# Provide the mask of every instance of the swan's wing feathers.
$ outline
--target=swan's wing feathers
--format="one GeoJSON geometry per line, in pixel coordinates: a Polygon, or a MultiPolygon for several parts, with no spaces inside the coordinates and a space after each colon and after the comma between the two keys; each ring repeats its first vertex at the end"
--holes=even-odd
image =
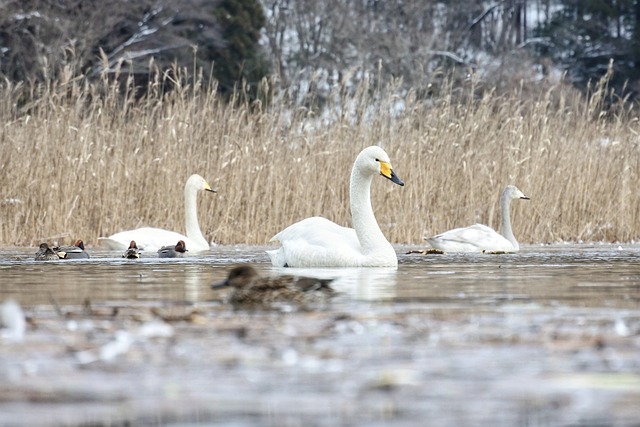
{"type": "Polygon", "coordinates": [[[292,242],[296,241],[296,245],[303,244],[329,249],[343,246],[347,246],[355,250],[359,249],[359,243],[354,229],[341,226],[323,217],[311,217],[293,224],[274,236],[270,241],[281,241],[283,244],[288,241],[292,242]]]}
{"type": "Polygon", "coordinates": [[[479,244],[483,242],[492,240],[497,236],[502,237],[495,231],[486,225],[480,224],[475,224],[468,227],[458,229],[446,234],[448,235],[451,240],[462,242],[479,244]]]}
{"type": "Polygon", "coordinates": [[[448,252],[469,252],[492,251],[509,251],[514,249],[508,240],[494,230],[487,226],[482,224],[475,224],[468,227],[454,229],[440,234],[428,239],[432,247],[448,252]]]}
{"type": "Polygon", "coordinates": [[[282,248],[268,252],[271,258],[273,265],[280,266],[300,267],[313,266],[332,266],[341,265],[341,260],[349,259],[352,264],[356,265],[359,260],[361,250],[360,245],[354,229],[343,227],[321,217],[312,217],[291,225],[273,237],[271,241],[280,241],[282,248]]]}
{"type": "Polygon", "coordinates": [[[432,237],[431,239],[441,241],[449,241],[461,243],[467,243],[476,241],[480,236],[488,234],[494,231],[488,227],[481,224],[476,224],[471,226],[458,228],[447,231],[432,237]]]}
{"type": "Polygon", "coordinates": [[[188,237],[179,233],[162,229],[149,227],[144,227],[138,229],[120,232],[113,235],[106,239],[101,237],[100,243],[110,249],[119,249],[124,250],[128,248],[131,240],[136,241],[138,247],[146,251],[156,251],[164,246],[173,245],[180,240],[186,241],[187,250],[192,248],[194,244],[188,237]]]}

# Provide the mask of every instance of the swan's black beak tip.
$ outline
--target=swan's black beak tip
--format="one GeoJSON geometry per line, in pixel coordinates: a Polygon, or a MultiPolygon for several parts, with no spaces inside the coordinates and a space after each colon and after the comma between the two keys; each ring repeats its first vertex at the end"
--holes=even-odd
{"type": "Polygon", "coordinates": [[[402,186],[406,185],[405,184],[392,170],[390,180],[396,184],[402,186]]]}

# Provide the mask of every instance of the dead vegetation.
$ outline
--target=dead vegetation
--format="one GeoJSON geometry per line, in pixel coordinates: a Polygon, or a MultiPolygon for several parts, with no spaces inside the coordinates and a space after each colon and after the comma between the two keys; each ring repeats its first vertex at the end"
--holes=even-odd
{"type": "Polygon", "coordinates": [[[39,85],[3,83],[0,89],[0,219],[0,245],[34,245],[42,241],[70,242],[80,238],[90,245],[97,243],[97,237],[145,225],[184,231],[182,192],[186,178],[194,172],[204,176],[219,194],[199,199],[199,221],[206,237],[220,243],[263,243],[285,226],[310,215],[323,215],[339,223],[350,225],[348,190],[351,165],[360,149],[376,143],[386,148],[396,172],[407,184],[402,189],[376,179],[372,193],[374,210],[385,234],[393,243],[421,243],[423,235],[480,222],[496,227],[499,219],[497,200],[504,184],[514,183],[531,198],[531,203],[513,207],[513,229],[521,243],[571,241],[632,241],[640,237],[640,199],[635,185],[639,180],[639,125],[635,110],[621,103],[605,110],[606,80],[586,99],[560,86],[550,86],[533,97],[514,90],[509,96],[475,90],[473,80],[465,87],[440,86],[438,98],[420,98],[411,92],[399,92],[393,82],[382,88],[370,88],[366,79],[357,87],[337,85],[321,111],[300,107],[292,100],[273,95],[271,105],[245,102],[241,98],[226,104],[209,88],[190,83],[183,70],[155,74],[141,99],[131,86],[122,96],[122,76],[112,75],[95,84],[70,71],[60,79],[39,85]],[[165,93],[169,79],[173,90],[165,93]]]}

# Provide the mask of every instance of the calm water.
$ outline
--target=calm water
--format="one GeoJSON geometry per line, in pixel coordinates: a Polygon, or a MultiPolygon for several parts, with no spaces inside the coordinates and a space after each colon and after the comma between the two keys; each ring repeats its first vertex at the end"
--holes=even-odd
{"type": "Polygon", "coordinates": [[[623,309],[636,309],[640,303],[640,247],[612,245],[580,246],[529,247],[517,254],[492,255],[488,254],[433,255],[409,254],[409,248],[398,248],[400,264],[399,269],[281,269],[270,267],[263,247],[219,247],[209,253],[193,255],[185,259],[159,259],[149,255],[139,260],[123,260],[117,253],[93,250],[91,259],[54,262],[33,262],[34,248],[0,248],[0,284],[3,298],[14,298],[26,306],[50,303],[53,296],[60,304],[81,304],[86,298],[96,302],[114,300],[160,300],[197,302],[210,300],[214,295],[208,288],[212,282],[224,277],[230,265],[246,262],[254,263],[263,276],[289,273],[334,278],[336,287],[356,300],[401,301],[418,301],[466,306],[470,311],[485,305],[493,306],[513,302],[552,305],[607,307],[623,309]]]}
{"type": "Polygon", "coordinates": [[[0,248],[0,300],[13,299],[20,302],[31,322],[23,343],[0,342],[0,425],[41,423],[44,413],[51,424],[94,424],[353,425],[423,425],[426,418],[430,425],[640,425],[640,273],[640,246],[566,245],[524,248],[519,254],[435,255],[406,254],[410,248],[398,247],[399,269],[277,269],[270,267],[263,247],[219,247],[206,254],[178,260],[122,260],[118,254],[89,249],[92,259],[56,262],[34,262],[35,248],[0,248]],[[251,261],[263,275],[291,273],[334,278],[334,287],[341,292],[327,309],[310,312],[236,312],[224,303],[224,293],[210,291],[209,284],[224,277],[230,265],[251,261]]]}

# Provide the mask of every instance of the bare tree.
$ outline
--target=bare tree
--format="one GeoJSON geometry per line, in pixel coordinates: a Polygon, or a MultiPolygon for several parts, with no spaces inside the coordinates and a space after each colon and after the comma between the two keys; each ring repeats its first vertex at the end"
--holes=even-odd
{"type": "Polygon", "coordinates": [[[310,0],[263,0],[267,14],[266,37],[283,87],[289,87],[301,74],[308,80],[312,69],[318,75],[320,69],[329,84],[344,77],[344,73],[354,69],[363,71],[348,74],[352,79],[365,74],[387,80],[401,77],[407,86],[420,89],[429,87],[442,70],[460,69],[462,76],[474,67],[477,54],[504,54],[523,44],[527,39],[526,12],[530,6],[526,0],[453,0],[446,2],[435,0],[403,0],[392,2],[377,0],[329,0],[321,2],[310,0]]]}

